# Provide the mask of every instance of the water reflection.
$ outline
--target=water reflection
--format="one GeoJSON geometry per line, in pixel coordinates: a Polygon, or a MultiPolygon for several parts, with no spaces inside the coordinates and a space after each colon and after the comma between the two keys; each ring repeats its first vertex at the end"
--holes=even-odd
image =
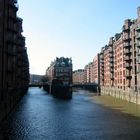
{"type": "Polygon", "coordinates": [[[91,99],[93,93],[86,91],[82,90],[78,90],[74,91],[74,95],[72,100],[64,100],[56,99],[52,97],[42,90],[37,88],[30,88],[27,95],[25,95],[23,99],[19,105],[1,125],[0,136],[1,139],[20,140],[95,140],[121,140],[140,139],[140,119],[135,117],[128,116],[116,110],[109,109],[108,107],[104,107],[101,105],[95,103],[91,99]]]}

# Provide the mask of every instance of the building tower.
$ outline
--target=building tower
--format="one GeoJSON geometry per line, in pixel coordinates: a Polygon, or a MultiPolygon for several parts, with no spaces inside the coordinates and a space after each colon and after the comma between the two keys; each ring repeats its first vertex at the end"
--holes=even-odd
{"type": "Polygon", "coordinates": [[[140,7],[138,7],[137,9],[138,19],[137,17],[136,28],[136,34],[135,32],[136,36],[135,38],[136,40],[136,51],[137,49],[136,53],[137,51],[136,56],[137,59],[136,60],[137,65],[136,63],[137,68],[136,73],[137,71],[137,80],[136,78],[137,82],[136,85],[137,83],[137,88],[140,92],[140,83],[139,85],[140,81],[140,7]]]}
{"type": "Polygon", "coordinates": [[[114,86],[114,51],[113,46],[114,40],[112,36],[109,41],[109,45],[108,43],[109,48],[109,52],[110,66],[110,86],[114,86]]]}
{"type": "Polygon", "coordinates": [[[126,72],[125,70],[126,82],[126,88],[129,87],[131,87],[131,83],[132,75],[131,77],[132,73],[132,49],[131,40],[130,31],[130,27],[132,24],[131,20],[130,19],[126,19],[128,20],[125,20],[125,22],[123,26],[123,32],[122,30],[123,34],[124,48],[123,52],[124,50],[124,57],[126,72]]]}

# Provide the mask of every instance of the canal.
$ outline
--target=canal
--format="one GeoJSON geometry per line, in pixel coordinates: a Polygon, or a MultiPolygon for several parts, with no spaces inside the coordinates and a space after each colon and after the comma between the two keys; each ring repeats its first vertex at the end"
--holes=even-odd
{"type": "Polygon", "coordinates": [[[41,89],[37,88],[30,88],[27,94],[23,98],[17,106],[1,124],[0,127],[0,140],[140,140],[140,117],[138,117],[121,112],[117,109],[113,109],[109,107],[92,100],[94,93],[90,93],[89,91],[83,90],[75,90],[73,93],[73,100],[64,100],[56,99],[49,95],[41,89]]]}

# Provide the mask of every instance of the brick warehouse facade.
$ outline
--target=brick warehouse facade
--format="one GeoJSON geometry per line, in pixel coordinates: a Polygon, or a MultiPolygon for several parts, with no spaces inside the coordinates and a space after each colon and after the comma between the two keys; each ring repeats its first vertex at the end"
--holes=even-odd
{"type": "Polygon", "coordinates": [[[84,82],[84,69],[80,69],[73,71],[73,84],[83,84],[84,82]]]}
{"type": "Polygon", "coordinates": [[[114,35],[116,36],[112,38],[112,43],[111,45],[113,50],[110,51],[110,40],[108,45],[102,48],[100,55],[100,69],[101,73],[100,77],[101,85],[101,94],[106,95],[110,95],[136,103],[140,104],[140,53],[140,8],[139,6],[137,10],[138,18],[134,20],[129,19],[125,20],[124,24],[122,28],[122,32],[118,34],[114,35]],[[112,55],[108,54],[112,51],[112,55]],[[109,75],[113,76],[111,77],[113,78],[109,78],[109,75]],[[109,62],[109,57],[111,58],[112,57],[109,62]],[[110,68],[110,73],[109,70],[109,66],[110,68]]]}
{"type": "Polygon", "coordinates": [[[55,60],[51,62],[50,66],[47,68],[46,73],[46,77],[48,78],[48,82],[51,83],[52,83],[53,80],[56,79],[61,81],[63,85],[68,85],[72,84],[72,70],[73,66],[72,64],[72,60],[71,58],[67,58],[61,57],[59,59],[57,56],[55,60]]]}
{"type": "Polygon", "coordinates": [[[22,34],[23,29],[22,28],[22,19],[18,17],[17,18],[18,5],[16,0],[0,0],[0,112],[0,120],[4,117],[24,94],[28,87],[29,79],[29,63],[27,53],[27,49],[25,46],[25,38],[22,34]]]}
{"type": "Polygon", "coordinates": [[[100,84],[100,77],[99,79],[100,75],[100,56],[98,53],[93,59],[93,64],[92,62],[93,67],[92,70],[93,76],[92,74],[93,78],[92,83],[99,84],[100,84]]]}

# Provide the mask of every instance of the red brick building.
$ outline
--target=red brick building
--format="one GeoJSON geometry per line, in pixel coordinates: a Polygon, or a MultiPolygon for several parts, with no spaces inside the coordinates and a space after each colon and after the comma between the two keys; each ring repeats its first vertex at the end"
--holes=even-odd
{"type": "Polygon", "coordinates": [[[72,59],[70,58],[66,58],[62,57],[58,58],[58,56],[50,65],[46,71],[46,75],[48,79],[48,80],[51,84],[52,80],[56,79],[62,81],[63,85],[67,85],[72,84],[72,59]]]}
{"type": "Polygon", "coordinates": [[[8,107],[6,109],[5,107],[5,112],[9,112],[12,107],[15,105],[20,98],[25,92],[27,90],[29,81],[29,63],[27,53],[27,49],[25,46],[25,38],[22,34],[23,29],[22,28],[22,19],[18,17],[17,18],[18,5],[16,0],[0,0],[0,107],[3,103],[4,104],[8,107]]]}
{"type": "Polygon", "coordinates": [[[73,84],[83,84],[84,82],[84,69],[80,69],[73,71],[73,84]]]}
{"type": "Polygon", "coordinates": [[[109,45],[102,48],[100,55],[100,84],[102,88],[101,92],[104,94],[108,94],[123,99],[128,100],[128,101],[140,104],[140,75],[140,8],[139,6],[137,10],[138,18],[133,20],[129,19],[125,19],[123,27],[121,33],[114,35],[116,36],[109,41],[109,45]],[[111,54],[108,53],[110,52],[111,54]]]}
{"type": "Polygon", "coordinates": [[[125,66],[123,54],[123,36],[120,32],[120,34],[116,34],[114,40],[114,86],[118,88],[124,89],[125,87],[125,69],[124,65],[125,66]]]}
{"type": "Polygon", "coordinates": [[[98,54],[94,57],[93,61],[93,65],[92,70],[93,68],[92,72],[93,70],[93,82],[92,80],[93,83],[100,84],[100,55],[98,54]]]}

